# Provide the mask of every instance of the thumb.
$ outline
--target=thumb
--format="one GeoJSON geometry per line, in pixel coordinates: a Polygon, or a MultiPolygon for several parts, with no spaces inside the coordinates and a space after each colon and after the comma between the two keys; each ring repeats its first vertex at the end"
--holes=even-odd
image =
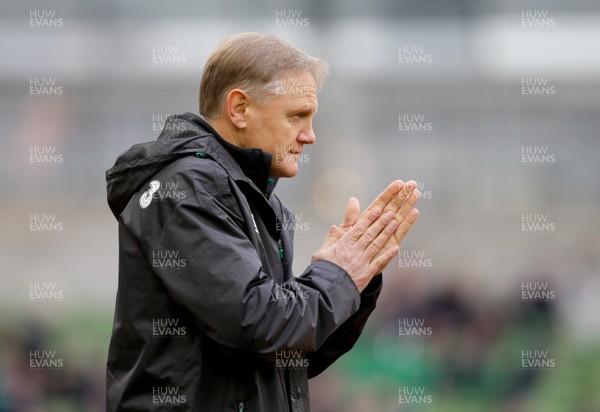
{"type": "Polygon", "coordinates": [[[360,212],[360,207],[358,199],[354,197],[351,197],[348,202],[347,208],[345,214],[342,224],[341,223],[340,228],[346,231],[350,229],[356,222],[359,216],[360,212]]]}
{"type": "Polygon", "coordinates": [[[323,250],[328,248],[332,245],[337,241],[339,237],[338,230],[337,226],[333,225],[332,224],[329,228],[327,235],[320,249],[323,250]]]}

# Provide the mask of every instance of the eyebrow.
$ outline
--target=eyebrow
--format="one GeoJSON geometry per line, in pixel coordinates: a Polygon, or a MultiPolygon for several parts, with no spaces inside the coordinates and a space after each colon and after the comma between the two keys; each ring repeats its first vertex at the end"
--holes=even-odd
{"type": "Polygon", "coordinates": [[[295,107],[297,108],[292,109],[291,112],[298,113],[304,113],[308,114],[312,113],[316,113],[318,109],[318,104],[308,103],[304,103],[301,105],[295,107]]]}

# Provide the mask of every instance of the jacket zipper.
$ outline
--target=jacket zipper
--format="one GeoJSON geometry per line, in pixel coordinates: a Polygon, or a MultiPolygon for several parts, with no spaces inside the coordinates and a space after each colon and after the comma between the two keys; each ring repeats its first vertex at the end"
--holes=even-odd
{"type": "Polygon", "coordinates": [[[279,238],[278,243],[279,256],[282,263],[284,260],[284,254],[283,243],[281,238],[279,238]]]}
{"type": "Polygon", "coordinates": [[[243,412],[244,410],[244,402],[239,402],[239,412],[243,412]]]}

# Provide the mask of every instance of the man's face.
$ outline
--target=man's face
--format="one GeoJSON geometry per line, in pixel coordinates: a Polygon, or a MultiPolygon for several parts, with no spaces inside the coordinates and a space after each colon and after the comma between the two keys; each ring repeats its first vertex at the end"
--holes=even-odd
{"type": "Polygon", "coordinates": [[[315,82],[310,72],[294,72],[275,80],[276,91],[274,95],[266,97],[262,102],[250,104],[248,111],[248,121],[244,139],[244,146],[258,148],[273,155],[271,166],[271,175],[275,177],[294,177],[298,171],[298,161],[304,145],[314,143],[316,139],[312,124],[313,118],[317,111],[318,105],[315,82]]]}

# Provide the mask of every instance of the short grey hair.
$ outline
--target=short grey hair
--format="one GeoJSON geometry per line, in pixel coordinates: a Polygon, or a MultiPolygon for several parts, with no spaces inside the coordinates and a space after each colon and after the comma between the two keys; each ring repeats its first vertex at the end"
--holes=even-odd
{"type": "Polygon", "coordinates": [[[226,96],[233,89],[240,89],[259,100],[270,94],[274,94],[273,85],[277,79],[294,72],[310,72],[314,78],[317,90],[321,90],[329,71],[329,64],[321,59],[309,55],[273,35],[250,32],[234,35],[223,40],[217,47],[210,56],[203,71],[199,93],[199,113],[209,119],[218,116],[223,108],[226,96]]]}

